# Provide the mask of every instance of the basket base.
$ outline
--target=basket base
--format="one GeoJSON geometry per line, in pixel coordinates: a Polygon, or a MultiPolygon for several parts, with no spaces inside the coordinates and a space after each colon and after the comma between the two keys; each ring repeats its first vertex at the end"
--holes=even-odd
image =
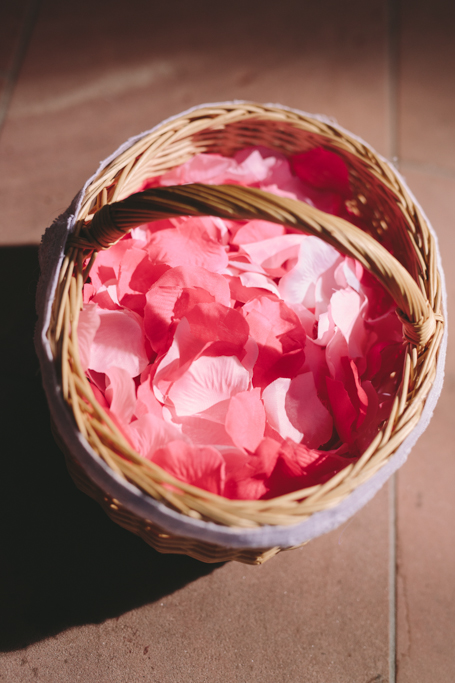
{"type": "Polygon", "coordinates": [[[283,549],[279,547],[257,549],[253,548],[227,548],[195,539],[177,536],[168,533],[151,521],[139,517],[122,506],[118,500],[108,495],[90,479],[84,469],[67,448],[60,436],[51,418],[51,430],[56,443],[65,456],[67,467],[70,475],[78,489],[99,503],[110,519],[122,527],[141,537],[145,542],[159,552],[165,554],[183,554],[206,563],[220,563],[230,561],[235,561],[252,565],[258,565],[262,564],[283,550],[292,548],[283,549]]]}

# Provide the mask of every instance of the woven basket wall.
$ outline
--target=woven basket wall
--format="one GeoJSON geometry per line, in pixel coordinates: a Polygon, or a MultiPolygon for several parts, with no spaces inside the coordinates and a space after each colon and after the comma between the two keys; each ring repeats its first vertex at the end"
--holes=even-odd
{"type": "MultiPolygon", "coordinates": [[[[46,315],[37,342],[51,408],[54,435],[66,457],[69,470],[77,486],[100,503],[112,520],[137,534],[160,552],[184,553],[210,563],[233,559],[256,564],[293,545],[283,531],[283,542],[270,544],[261,529],[301,526],[315,514],[335,508],[384,468],[418,423],[435,380],[444,329],[441,276],[438,269],[436,245],[429,225],[401,178],[370,147],[331,123],[279,107],[239,103],[205,106],[172,119],[139,138],[109,161],[87,185],[78,202],[77,215],[69,221],[72,231],[52,287],[47,287],[46,315]],[[182,214],[261,218],[297,227],[324,238],[345,253],[356,257],[385,284],[396,300],[403,326],[406,357],[403,378],[389,418],[361,458],[323,484],[270,500],[247,501],[229,500],[178,481],[135,453],[97,403],[78,359],[77,322],[82,303],[82,288],[98,248],[107,248],[131,227],[145,221],[144,206],[120,202],[136,192],[147,178],[160,175],[201,152],[232,156],[236,151],[259,144],[288,156],[320,146],[337,153],[347,165],[354,196],[350,207],[369,225],[369,236],[338,218],[322,216],[287,200],[263,200],[241,190],[211,190],[190,186],[173,196],[182,214]],[[228,529],[232,543],[213,543],[215,526],[228,529]],[[257,544],[250,540],[247,547],[239,547],[239,539],[246,530],[257,531],[257,544]],[[391,245],[398,263],[390,260],[381,242],[391,245]],[[147,515],[141,512],[149,499],[153,502],[147,515]],[[174,532],[182,520],[182,534],[174,532]]],[[[169,197],[157,194],[148,198],[147,220],[169,214],[169,197]]]]}

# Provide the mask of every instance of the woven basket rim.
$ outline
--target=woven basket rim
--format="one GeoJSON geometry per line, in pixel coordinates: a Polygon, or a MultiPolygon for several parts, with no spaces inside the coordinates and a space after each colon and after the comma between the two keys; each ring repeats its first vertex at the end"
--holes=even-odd
{"type": "MultiPolygon", "coordinates": [[[[67,213],[60,220],[58,227],[60,232],[59,257],[54,260],[53,272],[48,275],[44,309],[41,305],[39,324],[37,328],[36,343],[43,369],[44,383],[51,407],[61,427],[61,435],[89,475],[95,482],[129,509],[144,518],[152,517],[157,523],[169,532],[222,544],[228,547],[261,547],[274,545],[291,546],[311,538],[338,525],[353,514],[369,500],[390,476],[405,460],[410,449],[427,425],[437,401],[441,388],[436,379],[427,397],[424,409],[417,425],[386,464],[366,482],[360,485],[333,509],[314,513],[309,519],[298,522],[291,527],[278,525],[241,530],[237,527],[225,527],[215,523],[191,518],[184,515],[155,500],[130,483],[120,479],[92,450],[79,434],[76,444],[69,436],[76,429],[61,394],[54,392],[58,382],[49,342],[46,336],[57,279],[63,257],[64,244],[68,235],[73,228],[86,190],[101,171],[122,153],[144,137],[174,120],[191,113],[209,107],[223,107],[234,103],[225,102],[199,105],[170,118],[151,129],[132,138],[122,145],[102,163],[97,171],[86,183],[67,213]]],[[[342,133],[358,141],[382,160],[400,180],[417,208],[422,210],[403,179],[390,163],[373,150],[370,145],[324,116],[309,114],[280,105],[270,105],[281,109],[328,123],[342,133]]],[[[444,278],[435,234],[430,223],[422,211],[426,224],[434,238],[439,273],[442,280],[444,317],[447,318],[444,278]]],[[[447,334],[445,329],[439,352],[437,364],[437,377],[441,378],[443,371],[447,334]]]]}

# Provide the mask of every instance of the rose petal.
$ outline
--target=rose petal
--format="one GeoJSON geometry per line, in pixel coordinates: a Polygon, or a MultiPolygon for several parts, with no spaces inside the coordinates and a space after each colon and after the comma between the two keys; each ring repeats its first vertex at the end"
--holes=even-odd
{"type": "Polygon", "coordinates": [[[280,377],[266,387],[263,391],[262,397],[268,422],[283,438],[289,438],[299,443],[303,436],[303,432],[300,432],[290,421],[285,407],[286,399],[286,395],[289,389],[291,382],[290,378],[284,378],[280,377]]]}
{"type": "Polygon", "coordinates": [[[308,308],[314,308],[315,304],[314,292],[317,280],[341,258],[339,254],[335,249],[318,238],[313,236],[308,236],[300,247],[297,264],[280,279],[279,288],[282,299],[291,304],[303,303],[308,308]]]}
{"type": "MultiPolygon", "coordinates": [[[[184,434],[196,445],[211,445],[218,448],[225,446],[233,447],[234,443],[226,431],[224,421],[220,423],[219,421],[210,419],[206,416],[209,411],[205,411],[197,415],[182,417],[176,417],[174,422],[178,424],[184,434]]],[[[222,401],[219,405],[224,406],[224,417],[226,414],[229,401],[222,401]]]]}
{"type": "Polygon", "coordinates": [[[202,356],[193,362],[183,376],[173,383],[169,391],[168,396],[174,407],[177,415],[183,416],[201,412],[215,404],[248,389],[249,381],[249,373],[241,364],[235,356],[208,357],[202,356]]]}
{"type": "Polygon", "coordinates": [[[379,398],[377,393],[371,382],[367,381],[362,383],[362,388],[367,397],[367,411],[356,441],[360,452],[362,452],[368,447],[378,431],[382,417],[379,413],[379,398]]]}
{"type": "Polygon", "coordinates": [[[97,255],[90,272],[90,278],[92,283],[97,290],[108,280],[118,279],[121,259],[127,250],[133,248],[135,243],[134,240],[129,239],[127,240],[121,240],[107,250],[100,251],[97,255]]]}
{"type": "Polygon", "coordinates": [[[236,303],[245,303],[265,294],[265,289],[243,285],[240,277],[230,277],[229,282],[231,296],[235,306],[236,303]]]}
{"type": "Polygon", "coordinates": [[[259,389],[254,389],[248,392],[240,392],[231,398],[227,413],[225,426],[227,432],[231,437],[234,444],[240,448],[245,448],[250,451],[254,452],[263,438],[265,425],[265,413],[264,406],[261,400],[259,389]]]}
{"type": "Polygon", "coordinates": [[[348,199],[352,194],[350,189],[348,168],[342,158],[335,153],[321,148],[314,148],[312,150],[294,155],[290,160],[292,171],[305,183],[325,192],[331,191],[348,199]]]}
{"type": "Polygon", "coordinates": [[[83,291],[83,302],[84,304],[88,304],[96,293],[96,289],[92,284],[87,282],[84,286],[83,291]]]}
{"type": "Polygon", "coordinates": [[[235,310],[217,303],[202,303],[193,307],[185,316],[190,325],[191,333],[196,337],[205,343],[224,342],[231,344],[239,350],[243,348],[247,342],[249,329],[246,321],[242,314],[235,310]]]}
{"type": "Polygon", "coordinates": [[[80,312],[79,317],[77,333],[79,353],[82,368],[85,372],[89,368],[91,348],[97,331],[101,323],[100,314],[96,305],[93,303],[84,306],[83,310],[80,312]]]}
{"type": "Polygon", "coordinates": [[[330,306],[331,316],[335,324],[341,331],[349,344],[350,335],[360,311],[362,300],[358,293],[350,289],[336,291],[333,295],[330,302],[330,306]]]}
{"type": "Polygon", "coordinates": [[[259,445],[255,453],[247,455],[243,452],[235,452],[222,453],[226,463],[226,483],[223,496],[233,499],[247,499],[252,500],[264,497],[269,489],[267,481],[275,468],[281,443],[271,438],[264,438],[259,445]]]}
{"type": "Polygon", "coordinates": [[[335,273],[335,279],[339,287],[343,289],[350,287],[359,293],[363,288],[361,284],[364,274],[364,270],[361,264],[357,261],[351,258],[347,257],[338,266],[335,273]]]}
{"type": "Polygon", "coordinates": [[[187,439],[176,426],[172,425],[155,415],[149,413],[140,417],[136,420],[128,425],[127,432],[136,450],[144,457],[150,460],[154,459],[154,455],[156,450],[176,440],[182,440],[182,443],[187,439]]]}
{"type": "Polygon", "coordinates": [[[170,219],[170,223],[175,227],[183,227],[190,229],[194,226],[196,230],[200,230],[202,228],[210,239],[224,245],[228,243],[229,239],[229,228],[234,222],[214,216],[199,216],[195,217],[191,216],[183,216],[170,219]]]}
{"type": "Polygon", "coordinates": [[[327,345],[333,336],[335,332],[335,326],[330,312],[320,314],[318,321],[318,333],[317,340],[314,341],[323,346],[327,345]]]}
{"type": "Polygon", "coordinates": [[[303,435],[302,442],[311,449],[318,448],[331,439],[333,428],[333,418],[318,396],[312,371],[299,375],[291,381],[285,399],[285,410],[291,424],[303,435]]]}
{"type": "Polygon", "coordinates": [[[352,402],[358,413],[358,417],[355,426],[356,430],[360,428],[366,416],[368,407],[368,397],[361,384],[357,367],[353,360],[343,359],[346,367],[349,365],[351,372],[345,371],[348,378],[346,385],[352,402]]]}
{"type": "Polygon", "coordinates": [[[285,230],[284,226],[261,220],[251,220],[239,229],[231,241],[231,243],[236,245],[249,244],[280,236],[285,234],[285,230]]]}
{"type": "Polygon", "coordinates": [[[108,280],[102,285],[101,285],[91,300],[101,308],[109,310],[122,310],[118,298],[118,282],[116,278],[108,280]]]}
{"type": "Polygon", "coordinates": [[[230,293],[228,281],[221,275],[211,273],[204,268],[192,267],[177,267],[169,270],[152,286],[146,297],[146,303],[144,311],[144,325],[145,331],[154,351],[161,353],[165,351],[169,343],[168,336],[171,324],[174,318],[174,308],[184,289],[198,288],[207,291],[218,302],[228,307],[230,303],[230,293]]]}
{"type": "Polygon", "coordinates": [[[136,389],[134,381],[131,376],[125,369],[117,367],[111,367],[105,372],[111,383],[107,387],[105,393],[106,399],[108,400],[111,412],[115,414],[122,422],[129,423],[134,413],[136,402],[136,389]]]}
{"type": "Polygon", "coordinates": [[[251,335],[258,345],[258,358],[254,370],[253,382],[255,386],[264,387],[280,376],[291,377],[297,375],[304,361],[306,335],[297,316],[285,303],[265,296],[246,303],[242,310],[248,323],[251,335]]]}
{"type": "Polygon", "coordinates": [[[157,399],[154,393],[150,374],[149,374],[139,386],[137,390],[137,400],[135,410],[136,417],[149,413],[162,419],[163,416],[162,405],[157,399]]]}
{"type": "Polygon", "coordinates": [[[250,272],[247,272],[240,274],[239,279],[244,287],[251,287],[268,290],[280,298],[280,294],[278,288],[274,282],[268,277],[264,275],[256,273],[250,272]]]}
{"type": "Polygon", "coordinates": [[[344,457],[338,454],[341,450],[329,452],[323,452],[310,449],[303,444],[297,444],[287,440],[281,447],[278,455],[277,464],[271,476],[266,482],[269,487],[269,491],[264,498],[270,498],[323,483],[350,464],[355,462],[355,458],[344,457]]]}
{"type": "Polygon", "coordinates": [[[172,267],[185,266],[192,266],[204,268],[212,272],[219,272],[227,266],[228,258],[224,247],[208,235],[203,224],[199,221],[192,221],[174,229],[160,231],[152,235],[148,243],[148,252],[152,263],[164,263],[172,267]]]}
{"type": "Polygon", "coordinates": [[[218,450],[209,446],[200,447],[191,445],[179,440],[175,440],[167,444],[167,446],[156,451],[152,460],[175,478],[213,493],[221,495],[225,481],[225,462],[218,450]]]}
{"type": "Polygon", "coordinates": [[[335,427],[342,441],[348,443],[352,442],[352,431],[354,423],[357,417],[357,413],[350,399],[350,397],[343,383],[340,381],[335,380],[330,377],[326,377],[328,396],[331,406],[335,427]]]}
{"type": "Polygon", "coordinates": [[[146,300],[146,294],[150,288],[170,267],[165,264],[154,265],[147,256],[147,252],[142,249],[131,248],[125,253],[122,259],[120,266],[118,286],[118,298],[122,305],[143,315],[143,312],[146,300]]]}
{"type": "Polygon", "coordinates": [[[250,244],[242,244],[241,248],[242,252],[246,253],[252,262],[260,265],[265,269],[275,269],[280,267],[287,260],[298,256],[300,245],[309,238],[300,234],[286,234],[250,244]]]}
{"type": "Polygon", "coordinates": [[[108,369],[114,366],[123,369],[132,377],[139,375],[149,362],[145,349],[142,329],[138,322],[125,311],[112,311],[99,309],[100,323],[90,348],[88,367],[98,372],[106,373],[108,369]]]}
{"type": "Polygon", "coordinates": [[[232,166],[237,167],[237,163],[230,159],[217,154],[197,154],[187,162],[179,166],[164,174],[160,178],[160,186],[166,186],[190,183],[215,183],[220,178],[224,178],[232,166]]]}

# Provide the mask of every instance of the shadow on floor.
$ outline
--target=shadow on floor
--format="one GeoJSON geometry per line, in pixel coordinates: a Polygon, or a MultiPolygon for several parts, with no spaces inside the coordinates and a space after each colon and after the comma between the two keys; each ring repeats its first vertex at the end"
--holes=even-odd
{"type": "Polygon", "coordinates": [[[104,621],[144,604],[157,600],[196,579],[213,571],[218,565],[206,565],[185,556],[160,555],[140,539],[112,523],[97,504],[76,489],[66,470],[63,457],[51,436],[48,411],[32,341],[35,322],[34,299],[39,270],[36,247],[0,248],[0,283],[3,296],[2,323],[0,327],[0,367],[3,434],[0,489],[1,513],[0,610],[4,627],[0,636],[0,651],[18,649],[75,625],[104,621]]]}

